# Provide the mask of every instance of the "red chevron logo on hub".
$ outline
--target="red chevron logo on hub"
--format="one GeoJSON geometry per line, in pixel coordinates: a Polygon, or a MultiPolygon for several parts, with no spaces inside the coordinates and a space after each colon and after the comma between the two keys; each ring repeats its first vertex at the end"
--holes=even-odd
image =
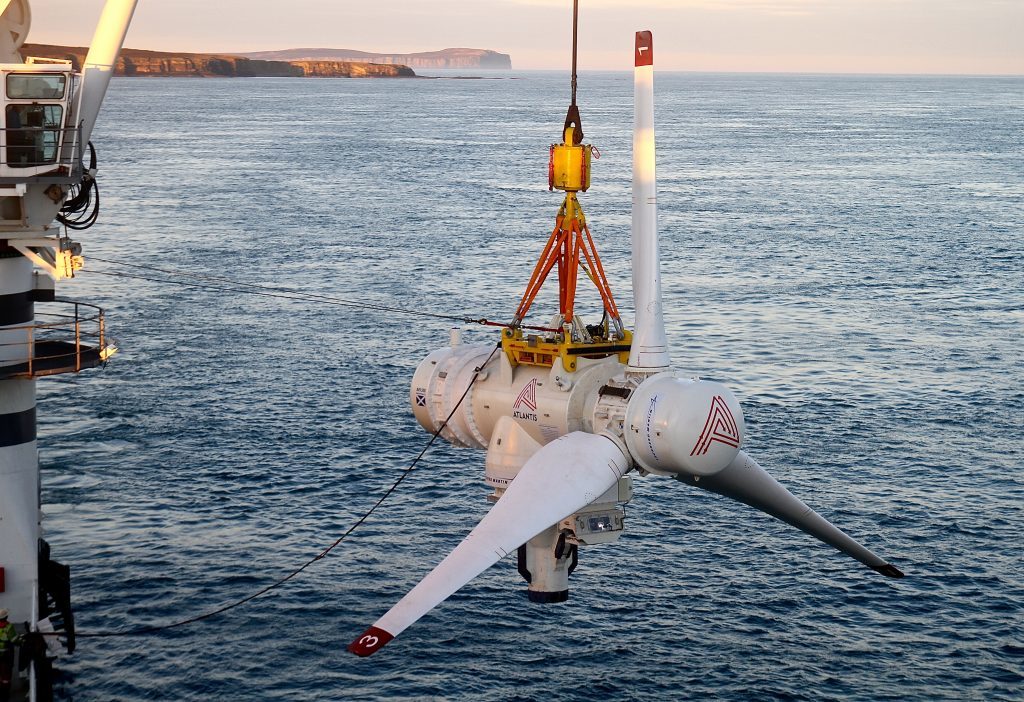
{"type": "Polygon", "coordinates": [[[739,448],[740,438],[738,428],[734,417],[722,396],[717,395],[712,398],[710,411],[701,434],[690,455],[703,455],[707,453],[712,442],[717,441],[733,447],[739,448]]]}

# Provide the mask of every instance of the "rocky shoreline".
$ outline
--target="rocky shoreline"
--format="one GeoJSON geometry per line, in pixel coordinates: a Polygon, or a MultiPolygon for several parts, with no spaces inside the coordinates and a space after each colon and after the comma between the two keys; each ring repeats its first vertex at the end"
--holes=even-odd
{"type": "MultiPolygon", "coordinates": [[[[123,49],[114,74],[123,76],[186,77],[341,77],[349,78],[370,77],[416,77],[415,72],[407,66],[398,64],[381,64],[346,61],[284,61],[255,59],[225,54],[179,53],[123,49]]],[[[25,44],[21,50],[22,56],[70,60],[77,69],[84,63],[89,48],[38,44],[25,44]]]]}

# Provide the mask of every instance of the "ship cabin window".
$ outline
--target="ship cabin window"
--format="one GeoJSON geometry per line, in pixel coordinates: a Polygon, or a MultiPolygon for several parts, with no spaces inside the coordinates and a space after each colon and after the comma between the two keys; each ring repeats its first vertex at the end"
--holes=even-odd
{"type": "Polygon", "coordinates": [[[13,73],[8,75],[6,88],[7,98],[13,100],[59,100],[64,98],[67,82],[67,74],[35,74],[13,73]]]}
{"type": "Polygon", "coordinates": [[[8,104],[5,109],[6,165],[13,168],[26,168],[56,163],[63,123],[63,107],[59,104],[37,104],[8,104]]]}
{"type": "Polygon", "coordinates": [[[57,73],[10,73],[6,78],[5,92],[7,103],[4,108],[4,130],[5,150],[3,164],[10,168],[32,168],[51,165],[56,163],[63,131],[63,105],[68,93],[69,74],[57,73]]]}

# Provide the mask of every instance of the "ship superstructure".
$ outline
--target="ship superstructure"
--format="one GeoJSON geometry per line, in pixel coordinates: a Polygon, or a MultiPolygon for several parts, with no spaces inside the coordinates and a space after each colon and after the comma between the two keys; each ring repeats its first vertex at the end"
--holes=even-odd
{"type": "Polygon", "coordinates": [[[79,372],[103,364],[114,350],[107,337],[103,311],[94,305],[57,296],[56,283],[72,277],[83,264],[82,247],[69,234],[94,223],[95,156],[89,139],[136,4],[134,0],[111,0],[106,4],[84,65],[20,55],[31,21],[29,0],[0,0],[0,89],[2,93],[0,140],[0,608],[7,609],[24,642],[16,651],[8,690],[13,699],[47,699],[50,695],[50,661],[61,650],[74,650],[74,621],[71,609],[69,568],[53,560],[41,530],[40,479],[36,422],[36,380],[45,376],[79,372]]]}

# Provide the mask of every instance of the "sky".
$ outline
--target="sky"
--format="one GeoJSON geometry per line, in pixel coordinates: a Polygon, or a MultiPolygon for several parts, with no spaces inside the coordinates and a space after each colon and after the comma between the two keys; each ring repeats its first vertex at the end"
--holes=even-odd
{"type": "MultiPolygon", "coordinates": [[[[768,72],[993,74],[1024,75],[1024,0],[580,0],[579,69],[632,69],[633,31],[650,28],[654,33],[657,67],[664,70],[768,72]]],[[[572,0],[240,0],[140,0],[126,46],[151,50],[225,53],[307,47],[343,48],[377,52],[407,53],[453,47],[487,48],[510,54],[515,69],[560,69],[568,66],[571,43],[572,0]]],[[[85,46],[89,43],[104,0],[32,0],[31,42],[85,46]]]]}

